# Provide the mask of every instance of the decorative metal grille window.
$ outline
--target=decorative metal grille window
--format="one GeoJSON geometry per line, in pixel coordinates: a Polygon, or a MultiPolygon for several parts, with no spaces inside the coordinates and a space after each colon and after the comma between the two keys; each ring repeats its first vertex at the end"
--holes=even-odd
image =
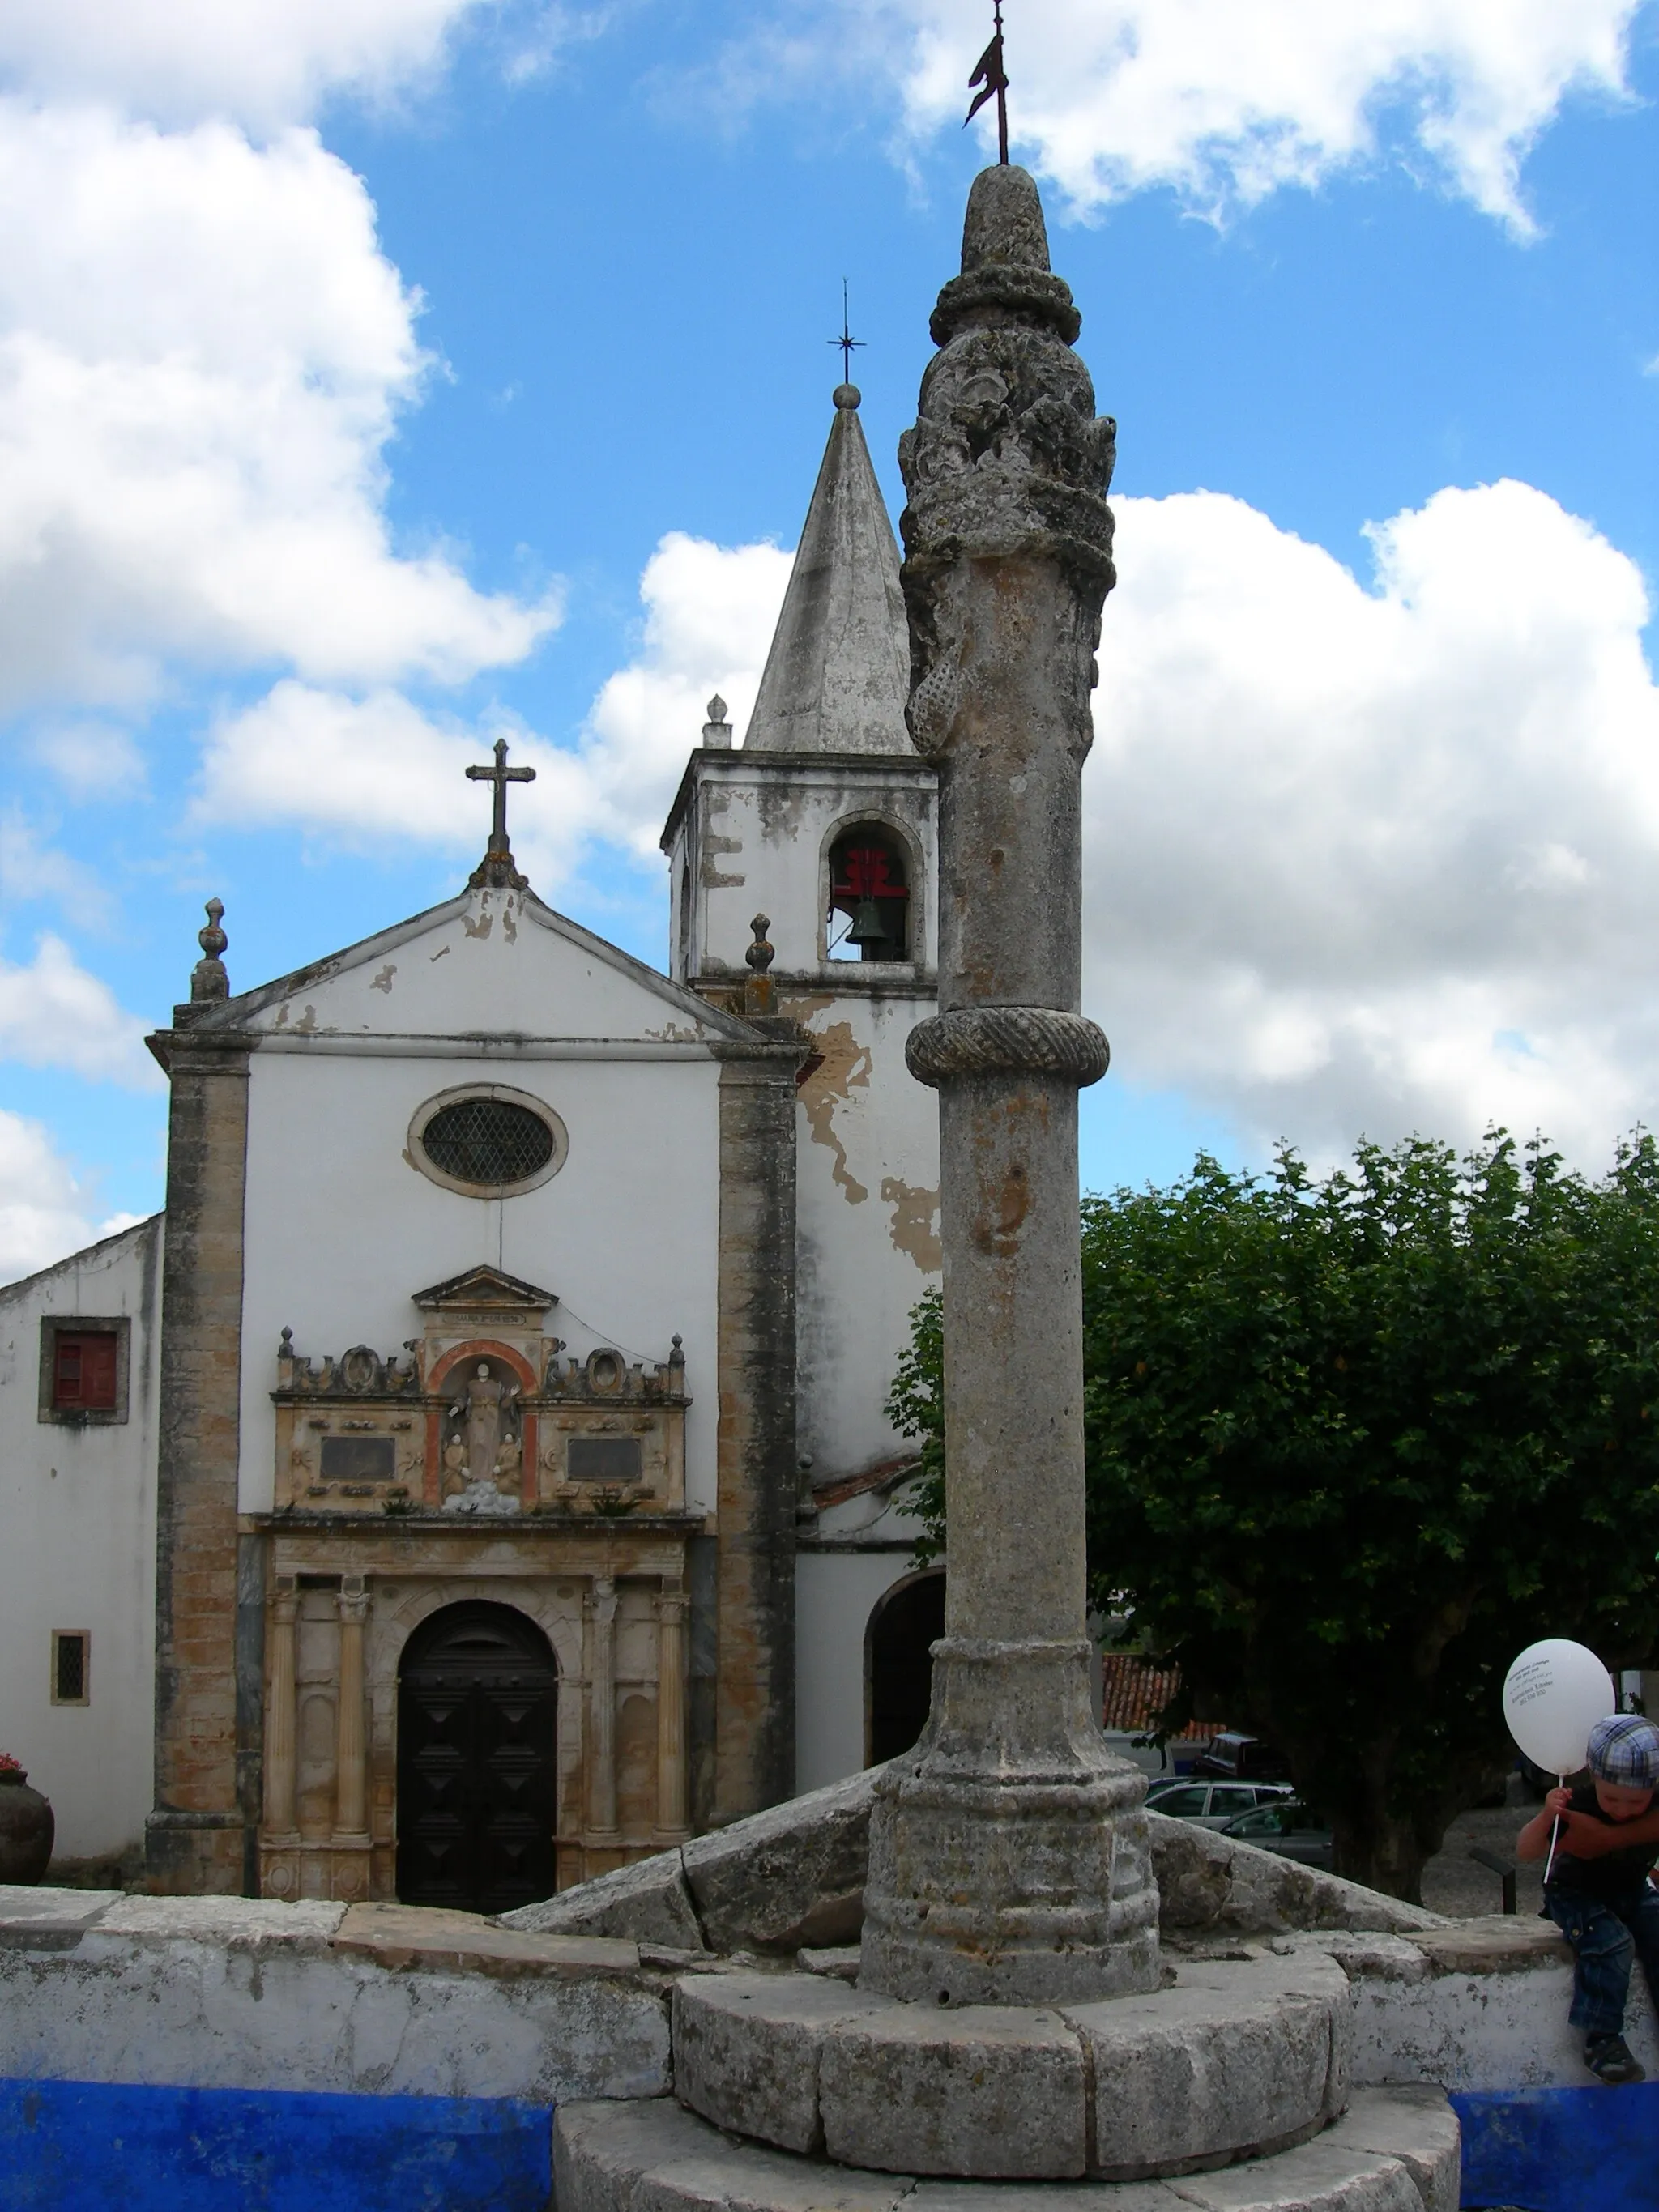
{"type": "Polygon", "coordinates": [[[52,1639],[52,1702],[55,1705],[84,1705],[89,1702],[88,1662],[89,1638],[85,1632],[53,1632],[52,1639]]]}
{"type": "Polygon", "coordinates": [[[515,1184],[538,1175],[552,1159],[556,1147],[555,1135],[546,1121],[526,1107],[496,1097],[476,1097],[441,1108],[426,1124],[421,1140],[429,1158],[442,1172],[462,1182],[491,1186],[515,1184]]]}

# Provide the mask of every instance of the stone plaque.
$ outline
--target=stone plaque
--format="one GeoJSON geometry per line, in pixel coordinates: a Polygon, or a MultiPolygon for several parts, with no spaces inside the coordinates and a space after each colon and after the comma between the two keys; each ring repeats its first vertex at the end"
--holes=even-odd
{"type": "Polygon", "coordinates": [[[568,1442],[568,1468],[569,1480],[628,1483],[639,1481],[642,1469],[641,1440],[636,1437],[573,1437],[568,1442]]]}
{"type": "Polygon", "coordinates": [[[354,1436],[347,1437],[325,1437],[321,1442],[321,1475],[325,1481],[363,1482],[392,1480],[396,1471],[396,1443],[391,1436],[354,1436]]]}

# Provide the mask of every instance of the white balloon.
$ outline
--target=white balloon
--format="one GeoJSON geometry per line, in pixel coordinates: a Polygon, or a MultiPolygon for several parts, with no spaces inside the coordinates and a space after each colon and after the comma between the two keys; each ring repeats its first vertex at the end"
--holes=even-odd
{"type": "Polygon", "coordinates": [[[1618,1699],[1608,1672],[1594,1652],[1570,1639],[1551,1638],[1534,1644],[1522,1652],[1509,1669],[1503,1692],[1504,1716],[1510,1735],[1524,1755],[1544,1771],[1564,1777],[1578,1771],[1586,1763],[1588,1734],[1597,1721],[1617,1711],[1618,1699]]]}

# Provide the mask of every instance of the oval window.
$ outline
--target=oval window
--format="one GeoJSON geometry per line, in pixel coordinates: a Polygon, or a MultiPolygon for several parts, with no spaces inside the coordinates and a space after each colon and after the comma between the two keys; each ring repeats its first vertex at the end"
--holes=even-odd
{"type": "Polygon", "coordinates": [[[559,1118],[537,1099],[497,1086],[483,1086],[431,1101],[418,1110],[411,1126],[410,1155],[412,1164],[444,1187],[477,1196],[502,1196],[526,1190],[546,1180],[562,1165],[567,1148],[566,1133],[559,1118]]]}

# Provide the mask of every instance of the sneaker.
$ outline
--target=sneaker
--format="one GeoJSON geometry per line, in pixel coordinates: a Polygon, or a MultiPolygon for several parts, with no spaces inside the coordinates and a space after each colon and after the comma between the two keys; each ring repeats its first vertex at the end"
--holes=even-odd
{"type": "Polygon", "coordinates": [[[1585,2048],[1585,2064],[1603,2084],[1618,2085],[1638,2082],[1645,2079],[1645,2069],[1634,2059],[1621,2034],[1589,2037],[1585,2048]]]}

